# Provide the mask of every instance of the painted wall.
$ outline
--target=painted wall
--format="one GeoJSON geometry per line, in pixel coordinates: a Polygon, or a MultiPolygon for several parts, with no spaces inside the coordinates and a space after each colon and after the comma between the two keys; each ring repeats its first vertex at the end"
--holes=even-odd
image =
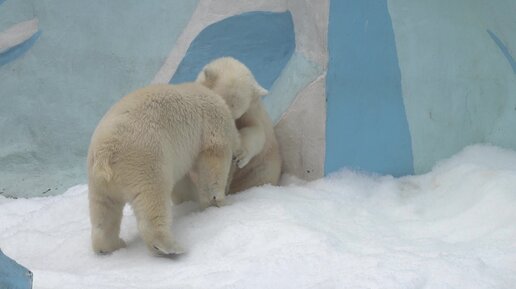
{"type": "Polygon", "coordinates": [[[469,144],[487,142],[516,149],[516,135],[513,130],[516,125],[516,80],[514,56],[516,52],[516,22],[516,2],[507,0],[488,1],[470,0],[447,1],[373,0],[353,1],[331,1],[329,32],[329,63],[327,83],[328,107],[325,169],[328,174],[343,166],[383,174],[401,175],[426,172],[439,160],[450,156],[469,144]]]}
{"type": "Polygon", "coordinates": [[[75,184],[86,182],[85,157],[91,133],[102,115],[120,97],[136,88],[150,83],[196,7],[196,1],[129,1],[123,0],[103,1],[53,0],[6,0],[0,6],[0,46],[0,72],[0,170],[0,191],[3,195],[26,196],[58,193],[75,184]],[[21,43],[23,49],[8,46],[16,36],[32,30],[19,29],[13,32],[12,27],[19,23],[37,18],[39,35],[36,39],[21,43]],[[176,15],[170,18],[170,11],[175,11],[176,15]]]}
{"type": "MultiPolygon", "coordinates": [[[[327,24],[327,0],[315,5],[307,1],[273,0],[251,1],[167,1],[163,0],[145,1],[12,0],[0,1],[0,91],[2,102],[0,111],[0,194],[7,196],[38,196],[59,193],[76,183],[86,183],[85,160],[90,137],[97,123],[108,108],[125,94],[149,83],[186,81],[193,79],[201,67],[212,58],[224,55],[235,55],[251,67],[262,84],[270,89],[271,94],[263,99],[276,122],[288,125],[300,113],[294,111],[285,116],[286,110],[305,89],[324,74],[326,53],[324,32],[327,24]]],[[[313,156],[324,150],[324,130],[318,129],[316,142],[310,145],[316,148],[290,154],[287,163],[302,162],[312,169],[305,170],[295,165],[285,166],[294,174],[296,170],[314,178],[322,176],[323,157],[313,156]]],[[[318,95],[317,109],[318,126],[324,126],[324,87],[309,90],[318,95]]],[[[301,135],[289,137],[286,143],[300,143],[301,135]]],[[[297,148],[298,144],[286,148],[297,148]]]]}
{"type": "Polygon", "coordinates": [[[128,92],[150,83],[176,83],[193,79],[203,65],[213,58],[225,55],[235,56],[248,65],[271,94],[262,98],[274,122],[284,161],[284,172],[309,180],[315,179],[344,167],[382,174],[402,175],[425,172],[440,159],[450,156],[469,143],[486,142],[516,149],[516,135],[513,128],[516,123],[516,33],[516,2],[511,0],[483,1],[478,0],[434,1],[386,0],[320,0],[243,0],[154,1],[0,0],[0,194],[10,196],[38,196],[58,193],[75,184],[86,182],[85,159],[91,133],[101,117],[112,104],[128,92]]]}
{"type": "Polygon", "coordinates": [[[13,289],[31,289],[33,281],[33,273],[22,266],[15,261],[11,259],[7,256],[0,250],[0,288],[13,289]]]}
{"type": "MultiPolygon", "coordinates": [[[[263,53],[248,54],[248,50],[255,51],[257,47],[253,46],[239,50],[227,49],[224,53],[246,54],[246,59],[240,59],[253,67],[259,75],[272,75],[274,80],[269,90],[269,95],[265,96],[263,101],[276,125],[276,132],[284,162],[283,169],[285,173],[292,174],[309,180],[321,177],[324,173],[325,129],[326,120],[325,83],[327,60],[327,31],[329,4],[328,0],[315,1],[305,0],[264,0],[254,1],[226,0],[223,5],[218,0],[201,0],[196,8],[190,21],[177,41],[163,65],[154,78],[153,83],[167,83],[176,75],[176,71],[180,74],[193,75],[197,73],[194,68],[183,69],[184,61],[188,64],[189,53],[198,54],[195,41],[204,34],[206,30],[211,31],[214,26],[222,25],[235,15],[260,12],[284,13],[288,11],[293,23],[295,46],[292,56],[285,58],[275,56],[279,63],[263,57],[263,53]],[[277,67],[283,67],[281,73],[277,76],[277,67]],[[287,63],[283,66],[283,59],[288,59],[287,63]],[[267,65],[259,64],[263,59],[267,65]],[[256,63],[257,58],[261,61],[256,63]]],[[[235,39],[241,39],[246,43],[254,43],[257,39],[249,39],[256,35],[256,31],[250,30],[254,32],[235,39]]],[[[212,46],[206,50],[200,49],[201,54],[220,55],[221,51],[212,46]]],[[[274,44],[273,51],[290,51],[274,44]]],[[[227,38],[229,34],[221,31],[220,37],[227,38]]],[[[257,27],[268,26],[270,23],[256,24],[257,27]]]]}
{"type": "Polygon", "coordinates": [[[334,171],[345,165],[356,169],[384,174],[404,175],[413,173],[411,141],[401,89],[401,78],[393,29],[386,1],[370,0],[343,0],[331,2],[330,11],[329,41],[330,61],[328,72],[327,89],[328,100],[326,150],[327,156],[325,165],[326,171],[334,171]]]}
{"type": "Polygon", "coordinates": [[[426,172],[438,160],[450,156],[468,144],[480,142],[487,142],[510,148],[516,148],[516,74],[514,68],[514,56],[516,56],[516,22],[516,2],[509,0],[483,1],[479,0],[443,1],[421,1],[390,0],[388,3],[396,38],[403,94],[411,135],[415,172],[426,172]]]}

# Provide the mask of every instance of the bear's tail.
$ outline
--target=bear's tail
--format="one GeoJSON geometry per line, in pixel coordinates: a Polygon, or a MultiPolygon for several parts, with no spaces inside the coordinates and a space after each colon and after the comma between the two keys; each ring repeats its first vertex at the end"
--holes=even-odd
{"type": "Polygon", "coordinates": [[[89,159],[90,165],[89,164],[90,169],[90,174],[92,177],[104,179],[106,181],[110,181],[113,176],[113,172],[110,165],[112,157],[112,150],[108,148],[102,148],[102,147],[91,152],[90,153],[89,159]]]}

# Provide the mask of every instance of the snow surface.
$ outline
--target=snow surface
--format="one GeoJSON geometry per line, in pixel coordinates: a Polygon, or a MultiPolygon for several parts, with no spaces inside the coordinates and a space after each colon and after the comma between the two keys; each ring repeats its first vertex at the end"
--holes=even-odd
{"type": "Polygon", "coordinates": [[[138,236],[135,219],[130,208],[126,207],[122,228],[122,236],[129,246],[108,256],[95,256],[90,249],[87,189],[85,185],[76,186],[61,196],[16,200],[0,198],[0,246],[5,253],[34,272],[34,288],[315,288],[516,288],[516,152],[483,145],[476,145],[439,164],[429,174],[400,178],[373,176],[343,171],[317,181],[306,183],[291,178],[284,187],[267,186],[253,189],[230,197],[228,206],[199,211],[193,202],[177,206],[173,231],[188,253],[173,259],[151,256],[138,236]]]}

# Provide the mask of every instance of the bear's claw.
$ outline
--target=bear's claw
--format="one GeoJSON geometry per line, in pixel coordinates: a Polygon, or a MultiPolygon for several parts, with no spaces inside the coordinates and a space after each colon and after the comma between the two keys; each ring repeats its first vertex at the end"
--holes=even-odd
{"type": "Polygon", "coordinates": [[[240,168],[242,168],[246,166],[249,162],[251,158],[249,158],[249,154],[246,149],[241,149],[236,152],[234,157],[233,158],[235,161],[236,159],[236,165],[240,168]]]}
{"type": "Polygon", "coordinates": [[[183,248],[176,243],[174,242],[170,242],[172,243],[167,245],[169,246],[166,246],[162,244],[157,244],[153,245],[153,249],[154,249],[156,254],[166,256],[177,255],[182,254],[185,252],[183,248]]]}

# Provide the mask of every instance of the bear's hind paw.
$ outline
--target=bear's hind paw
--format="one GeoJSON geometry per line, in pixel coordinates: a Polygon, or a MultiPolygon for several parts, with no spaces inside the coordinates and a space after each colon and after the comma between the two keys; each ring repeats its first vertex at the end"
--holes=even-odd
{"type": "Polygon", "coordinates": [[[183,248],[178,244],[176,242],[172,241],[173,242],[158,242],[152,245],[153,253],[154,253],[161,256],[167,256],[183,254],[185,252],[183,248]],[[169,243],[167,244],[164,243],[169,243]]]}
{"type": "Polygon", "coordinates": [[[107,255],[119,249],[124,248],[126,247],[126,243],[121,239],[119,237],[116,241],[110,242],[100,242],[98,241],[94,243],[93,248],[95,253],[101,255],[107,255]]]}

